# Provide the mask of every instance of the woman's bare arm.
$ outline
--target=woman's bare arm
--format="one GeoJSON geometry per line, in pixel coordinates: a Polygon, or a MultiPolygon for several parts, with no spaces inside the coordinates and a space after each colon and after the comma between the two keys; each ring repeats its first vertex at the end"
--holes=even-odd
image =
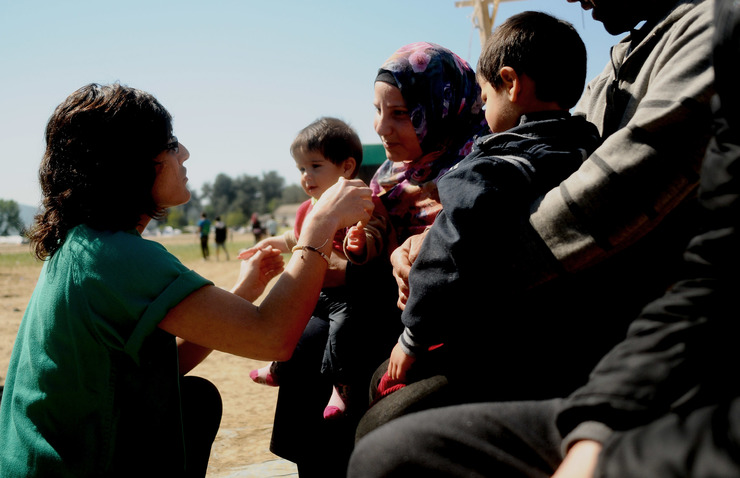
{"type": "MultiPolygon", "coordinates": [[[[254,306],[255,281],[266,283],[272,273],[261,269],[256,274],[254,264],[243,264],[239,279],[231,292],[212,286],[206,286],[192,293],[170,311],[160,324],[161,328],[189,342],[205,347],[260,360],[285,360],[289,358],[316,304],[328,263],[320,253],[328,256],[331,252],[333,236],[338,229],[368,219],[373,207],[370,190],[360,181],[340,181],[325,192],[316,204],[303,229],[299,245],[318,249],[300,251],[294,254],[279,279],[259,306],[254,306]]],[[[270,252],[261,251],[252,259],[261,262],[269,259],[270,252]]]]}

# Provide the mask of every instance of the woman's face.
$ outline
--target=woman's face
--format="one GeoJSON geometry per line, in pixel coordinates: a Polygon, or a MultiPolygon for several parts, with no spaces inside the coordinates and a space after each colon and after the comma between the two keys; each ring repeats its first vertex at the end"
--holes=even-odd
{"type": "Polygon", "coordinates": [[[423,153],[404,100],[399,88],[383,81],[376,81],[374,89],[374,104],[376,111],[374,122],[374,127],[382,142],[388,160],[395,162],[402,162],[411,163],[419,159],[423,153]]]}
{"type": "Polygon", "coordinates": [[[186,186],[188,180],[187,175],[187,170],[183,164],[190,156],[189,151],[173,137],[165,150],[160,153],[155,159],[156,165],[156,175],[152,191],[153,198],[158,207],[167,208],[186,203],[190,198],[190,192],[186,186]]]}

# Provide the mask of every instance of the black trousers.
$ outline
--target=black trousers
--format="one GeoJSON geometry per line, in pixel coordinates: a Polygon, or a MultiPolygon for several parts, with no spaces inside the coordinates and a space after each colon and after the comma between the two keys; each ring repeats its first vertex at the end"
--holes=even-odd
{"type": "Polygon", "coordinates": [[[407,415],[387,423],[362,438],[356,446],[349,463],[348,478],[421,476],[426,477],[490,477],[505,478],[512,477],[545,478],[550,477],[562,460],[560,452],[561,437],[555,426],[555,418],[561,406],[561,400],[544,401],[476,403],[432,409],[407,415]]]}
{"type": "Polygon", "coordinates": [[[180,378],[182,418],[185,439],[186,477],[205,477],[212,446],[219,428],[223,409],[220,394],[215,386],[209,381],[197,376],[184,376],[180,378]]]}
{"type": "Polygon", "coordinates": [[[200,237],[201,247],[203,258],[208,258],[209,256],[208,236],[206,235],[207,236],[202,236],[200,237]]]}

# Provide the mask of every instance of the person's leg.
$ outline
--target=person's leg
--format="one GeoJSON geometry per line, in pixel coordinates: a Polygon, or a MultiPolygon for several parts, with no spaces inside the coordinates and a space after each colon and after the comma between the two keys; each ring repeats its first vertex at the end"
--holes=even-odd
{"type": "Polygon", "coordinates": [[[183,425],[185,440],[185,448],[187,477],[205,477],[212,446],[219,428],[222,415],[222,400],[216,387],[210,382],[200,377],[192,376],[183,376],[180,381],[183,425]]]}
{"type": "Polygon", "coordinates": [[[208,237],[206,236],[201,236],[200,241],[201,239],[201,247],[203,258],[204,260],[208,258],[209,254],[208,245],[208,237]]]}
{"type": "Polygon", "coordinates": [[[323,413],[324,419],[331,420],[339,419],[344,417],[346,413],[351,389],[349,385],[345,385],[340,383],[334,383],[331,396],[328,401],[323,413]]]}
{"type": "Polygon", "coordinates": [[[349,354],[353,346],[357,347],[359,343],[352,340],[352,336],[346,330],[351,322],[350,315],[352,310],[348,303],[345,295],[328,295],[326,310],[328,314],[329,330],[321,370],[322,374],[326,375],[333,384],[332,394],[322,414],[325,419],[338,419],[344,417],[347,410],[350,392],[350,387],[348,377],[352,372],[352,367],[347,367],[351,362],[349,354]],[[341,350],[343,354],[337,353],[341,350]]]}
{"type": "Polygon", "coordinates": [[[409,476],[510,477],[544,478],[550,477],[561,461],[560,436],[555,426],[555,420],[561,401],[554,400],[538,402],[511,402],[467,404],[424,411],[401,417],[373,431],[357,443],[349,464],[348,478],[409,476]]]}
{"type": "Polygon", "coordinates": [[[328,332],[328,322],[314,316],[309,322],[291,359],[286,362],[281,362],[280,383],[270,448],[273,453],[297,464],[300,478],[345,478],[347,464],[354,442],[354,422],[350,420],[327,421],[323,419],[322,413],[331,392],[331,384],[320,372],[321,363],[328,332]]]}
{"type": "Polygon", "coordinates": [[[358,421],[369,405],[368,394],[371,378],[379,363],[389,356],[401,330],[398,310],[395,302],[378,300],[369,304],[367,298],[362,298],[348,288],[330,290],[326,295],[330,298],[329,315],[329,332],[322,365],[322,374],[328,376],[334,385],[332,395],[324,411],[324,419],[342,418],[351,413],[357,415],[358,421]]]}

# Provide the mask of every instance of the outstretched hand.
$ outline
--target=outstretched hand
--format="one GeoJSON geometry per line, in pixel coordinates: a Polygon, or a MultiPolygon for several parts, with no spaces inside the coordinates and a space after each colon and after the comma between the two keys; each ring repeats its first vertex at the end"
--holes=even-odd
{"type": "Polygon", "coordinates": [[[253,303],[264,291],[268,283],[283,271],[284,262],[280,251],[271,247],[257,249],[253,248],[239,254],[239,258],[243,260],[241,267],[240,274],[236,284],[232,289],[232,292],[253,303]]]}
{"type": "Polygon", "coordinates": [[[250,248],[240,251],[237,257],[240,260],[247,260],[256,254],[260,249],[259,245],[255,245],[250,248]]]}
{"type": "Polygon", "coordinates": [[[283,254],[289,252],[285,239],[281,236],[272,236],[260,241],[251,247],[247,249],[240,251],[237,257],[241,260],[246,260],[253,256],[255,253],[261,249],[266,249],[271,248],[280,250],[283,254]]]}

